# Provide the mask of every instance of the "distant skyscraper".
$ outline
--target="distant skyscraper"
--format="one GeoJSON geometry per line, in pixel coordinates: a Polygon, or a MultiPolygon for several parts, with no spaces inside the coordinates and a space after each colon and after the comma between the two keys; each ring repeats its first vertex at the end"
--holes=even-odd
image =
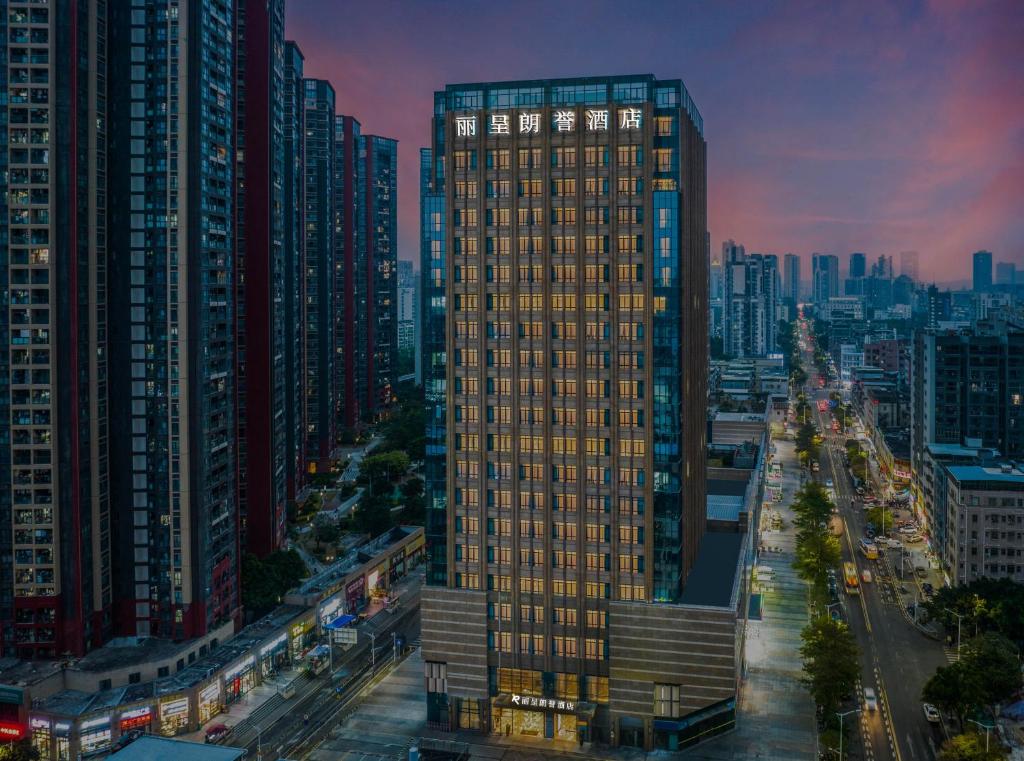
{"type": "Polygon", "coordinates": [[[305,160],[303,169],[304,181],[304,370],[303,389],[305,409],[307,467],[321,473],[330,467],[331,454],[337,442],[336,430],[338,419],[338,389],[335,369],[337,338],[335,247],[334,240],[334,167],[336,155],[335,136],[335,93],[330,83],[324,80],[304,79],[305,160]]]}
{"type": "Polygon", "coordinates": [[[666,649],[650,631],[650,620],[679,621],[681,597],[704,531],[707,326],[705,148],[700,117],[681,81],[641,77],[455,85],[435,94],[432,152],[421,153],[422,167],[432,166],[430,182],[423,184],[424,359],[428,414],[427,581],[422,602],[428,721],[456,728],[497,731],[531,721],[538,736],[652,746],[657,716],[666,716],[673,742],[688,737],[684,715],[713,710],[728,723],[735,679],[718,659],[694,669],[678,649],[666,649]],[[522,709],[520,694],[565,704],[563,712],[522,709]],[[669,709],[655,704],[660,694],[687,698],[669,709]],[[594,706],[584,721],[577,700],[594,706]],[[452,250],[444,253],[445,228],[452,250]]]}
{"type": "Polygon", "coordinates": [[[235,252],[237,305],[235,310],[237,351],[236,409],[239,524],[243,548],[262,557],[280,547],[284,540],[287,486],[294,457],[289,457],[286,408],[287,396],[292,391],[286,358],[289,329],[285,290],[286,284],[285,213],[293,199],[284,198],[285,153],[284,148],[284,0],[239,0],[240,12],[236,14],[237,69],[235,178],[236,182],[235,252]]]}
{"type": "Polygon", "coordinates": [[[784,258],[783,298],[799,303],[801,290],[801,256],[793,254],[786,254],[784,258]]]}
{"type": "Polygon", "coordinates": [[[839,296],[839,258],[835,255],[814,253],[812,257],[812,300],[819,306],[827,303],[829,298],[839,296]]]}
{"type": "Polygon", "coordinates": [[[1015,286],[1017,279],[1016,264],[1012,262],[998,262],[995,267],[996,276],[994,284],[1002,286],[1015,286]]]}
{"type": "Polygon", "coordinates": [[[927,294],[928,304],[927,327],[933,330],[937,328],[940,322],[951,320],[952,302],[950,291],[940,291],[934,284],[928,287],[927,294]]]}
{"type": "Polygon", "coordinates": [[[916,283],[920,282],[919,275],[919,255],[917,251],[903,251],[900,255],[900,274],[908,276],[916,283]]]}
{"type": "Polygon", "coordinates": [[[991,290],[993,282],[993,266],[992,253],[988,251],[978,251],[973,254],[973,290],[976,292],[986,292],[991,290]]]}
{"type": "Polygon", "coordinates": [[[866,255],[863,253],[856,252],[850,254],[849,265],[849,278],[863,278],[866,274],[866,255]]]}

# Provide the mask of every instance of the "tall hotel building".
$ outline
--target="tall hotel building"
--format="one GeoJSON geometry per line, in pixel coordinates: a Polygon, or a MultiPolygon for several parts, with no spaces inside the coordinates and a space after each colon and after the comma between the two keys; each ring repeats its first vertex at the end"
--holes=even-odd
{"type": "Polygon", "coordinates": [[[707,365],[706,149],[700,116],[682,82],[647,75],[448,86],[435,94],[431,149],[421,154],[423,369],[427,404],[428,584],[423,593],[423,645],[428,691],[428,721],[438,726],[653,747],[658,716],[676,725],[700,700],[680,688],[683,593],[705,529],[705,440],[707,365]]]}

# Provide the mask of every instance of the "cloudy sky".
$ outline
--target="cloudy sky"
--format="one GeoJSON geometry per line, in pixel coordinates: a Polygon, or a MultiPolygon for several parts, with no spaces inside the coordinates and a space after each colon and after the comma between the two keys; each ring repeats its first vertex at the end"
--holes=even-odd
{"type": "Polygon", "coordinates": [[[488,0],[484,2],[287,0],[287,36],[298,42],[306,56],[306,76],[330,79],[336,88],[338,111],[359,117],[364,131],[399,139],[400,257],[418,260],[418,151],[428,143],[433,91],[446,83],[641,73],[683,79],[702,113],[708,145],[709,225],[714,253],[728,237],[762,252],[895,254],[909,248],[920,252],[922,276],[941,281],[967,278],[973,250],[990,249],[998,261],[1024,262],[1024,5],[1022,1],[835,2],[801,1],[684,2],[488,0]]]}

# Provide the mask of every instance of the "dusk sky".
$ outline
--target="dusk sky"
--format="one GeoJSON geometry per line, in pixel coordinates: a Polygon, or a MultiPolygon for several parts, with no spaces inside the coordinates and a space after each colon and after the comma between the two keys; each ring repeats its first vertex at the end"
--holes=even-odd
{"type": "Polygon", "coordinates": [[[968,278],[972,251],[990,249],[996,261],[1024,261],[1024,2],[782,2],[522,2],[340,2],[336,0],[288,0],[287,33],[305,52],[307,76],[330,79],[336,88],[338,111],[359,117],[364,131],[399,139],[400,258],[419,260],[418,154],[428,144],[433,92],[448,83],[644,73],[683,79],[703,116],[708,150],[709,227],[716,256],[724,239],[733,238],[755,252],[802,253],[866,251],[870,258],[912,249],[920,252],[922,276],[941,281],[968,278]]]}

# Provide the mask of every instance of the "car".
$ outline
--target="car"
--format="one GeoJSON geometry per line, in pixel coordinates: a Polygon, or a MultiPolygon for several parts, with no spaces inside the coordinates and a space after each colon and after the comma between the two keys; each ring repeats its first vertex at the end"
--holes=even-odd
{"type": "Polygon", "coordinates": [[[831,619],[837,623],[842,621],[842,616],[838,608],[833,608],[830,613],[831,619]]]}
{"type": "Polygon", "coordinates": [[[929,703],[923,703],[922,707],[926,720],[930,723],[940,723],[941,719],[940,713],[936,707],[929,703]]]}
{"type": "Polygon", "coordinates": [[[231,731],[229,727],[222,723],[217,723],[207,728],[205,735],[205,743],[215,743],[228,735],[231,731]]]}
{"type": "Polygon", "coordinates": [[[911,535],[917,533],[917,529],[915,526],[906,524],[899,527],[899,532],[906,535],[911,535]]]}
{"type": "Polygon", "coordinates": [[[934,588],[932,584],[928,582],[922,583],[922,588],[926,594],[930,595],[934,594],[934,588]]]}
{"type": "Polygon", "coordinates": [[[871,712],[877,711],[878,707],[877,697],[873,688],[869,687],[864,687],[864,703],[865,709],[871,712]]]}
{"type": "Polygon", "coordinates": [[[834,483],[832,479],[830,478],[825,480],[825,484],[827,488],[832,488],[834,487],[834,483]]]}

